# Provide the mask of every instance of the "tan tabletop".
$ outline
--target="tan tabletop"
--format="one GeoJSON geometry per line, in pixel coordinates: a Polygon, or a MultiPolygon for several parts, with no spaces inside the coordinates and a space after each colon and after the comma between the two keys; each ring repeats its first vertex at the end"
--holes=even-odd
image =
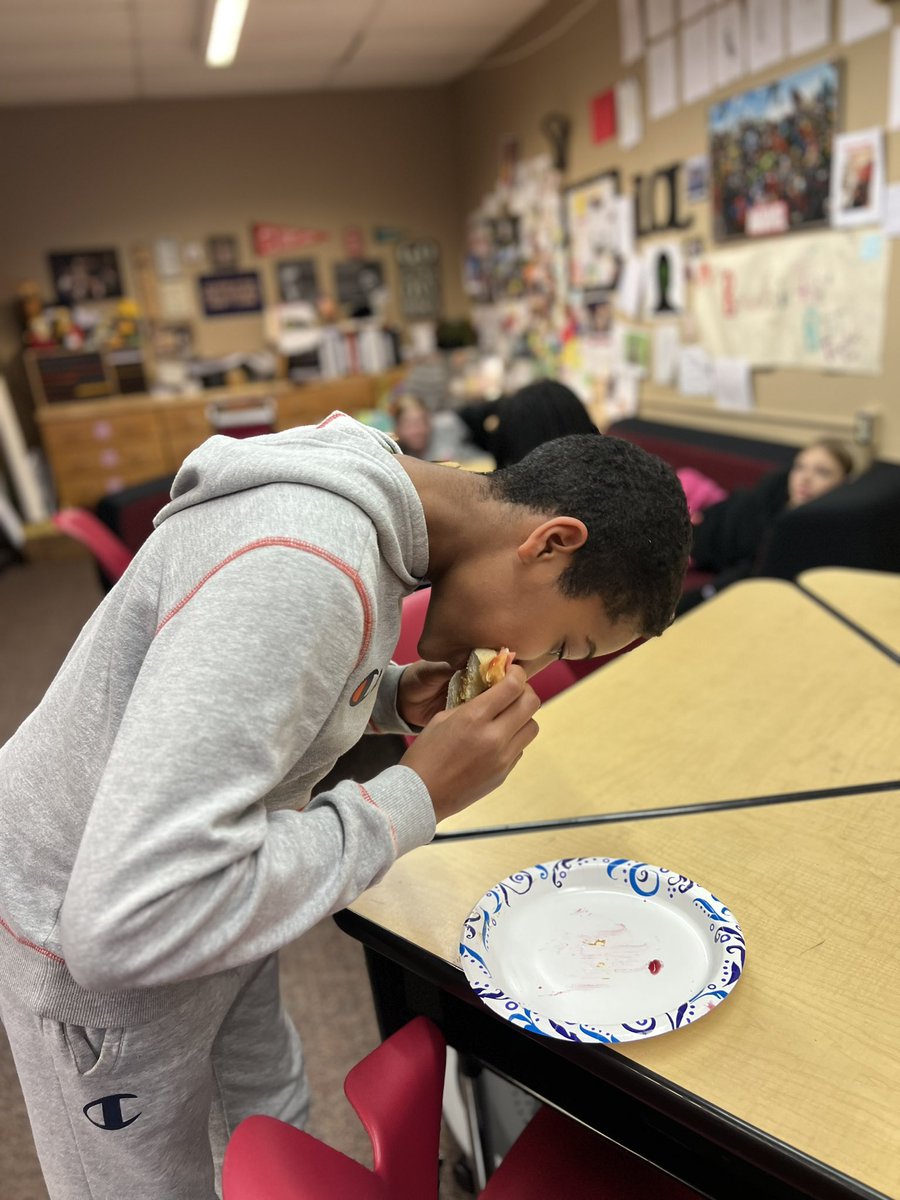
{"type": "Polygon", "coordinates": [[[802,573],[797,579],[800,585],[885,646],[896,655],[900,655],[900,574],[843,568],[820,568],[802,573]]]}
{"type": "Polygon", "coordinates": [[[900,1196],[900,963],[896,950],[896,915],[900,908],[900,797],[900,793],[850,797],[431,844],[400,858],[382,882],[351,905],[352,912],[455,965],[462,924],[483,893],[512,872],[564,857],[596,854],[640,860],[681,872],[709,889],[733,910],[747,941],[746,970],[731,996],[707,1016],[679,1031],[614,1049],[680,1088],[774,1138],[891,1197],[900,1196]]]}
{"type": "Polygon", "coordinates": [[[439,834],[582,815],[637,811],[741,798],[900,780],[900,673],[890,659],[789,582],[754,580],[739,584],[679,619],[664,635],[615,660],[545,704],[536,718],[542,731],[503,786],[482,801],[439,825],[439,834]]]}

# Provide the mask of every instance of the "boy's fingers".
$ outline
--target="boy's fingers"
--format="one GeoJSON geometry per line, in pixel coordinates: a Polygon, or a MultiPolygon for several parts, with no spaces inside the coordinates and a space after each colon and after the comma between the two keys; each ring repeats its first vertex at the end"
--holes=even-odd
{"type": "Polygon", "coordinates": [[[466,707],[476,706],[480,717],[487,720],[494,718],[516,701],[524,692],[527,682],[525,673],[521,667],[514,665],[508,669],[504,678],[481,694],[468,701],[466,707]]]}

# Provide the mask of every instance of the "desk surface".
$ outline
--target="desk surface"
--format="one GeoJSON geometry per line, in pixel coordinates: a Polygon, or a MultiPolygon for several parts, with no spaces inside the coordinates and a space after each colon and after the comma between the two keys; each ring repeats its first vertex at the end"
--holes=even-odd
{"type": "MultiPolygon", "coordinates": [[[[747,969],[731,997],[705,1017],[680,1031],[614,1049],[711,1106],[889,1196],[900,1196],[900,980],[895,931],[900,892],[897,846],[900,833],[900,791],[879,796],[845,798],[431,844],[399,859],[382,883],[360,896],[350,911],[455,965],[461,926],[470,909],[491,886],[514,871],[541,862],[579,855],[612,855],[670,867],[705,885],[731,907],[747,938],[747,969]]],[[[586,1056],[607,1054],[606,1048],[583,1048],[586,1056]]]]}
{"type": "Polygon", "coordinates": [[[481,802],[441,823],[438,834],[591,814],[624,812],[900,780],[900,673],[890,659],[790,583],[755,579],[738,585],[682,617],[662,636],[615,660],[545,704],[536,718],[542,731],[504,785],[481,802]]]}
{"type": "Polygon", "coordinates": [[[802,573],[798,578],[800,585],[885,646],[896,655],[900,655],[900,574],[843,568],[820,568],[802,573]]]}

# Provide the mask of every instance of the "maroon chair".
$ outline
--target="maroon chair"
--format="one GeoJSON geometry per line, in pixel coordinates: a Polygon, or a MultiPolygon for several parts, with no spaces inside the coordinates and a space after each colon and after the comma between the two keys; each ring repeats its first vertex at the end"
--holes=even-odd
{"type": "Polygon", "coordinates": [[[52,518],[53,524],[62,532],[84,545],[92,554],[104,578],[110,586],[118,580],[127,568],[133,557],[132,551],[96,516],[89,510],[77,507],[61,508],[52,518]]]}
{"type": "MultiPolygon", "coordinates": [[[[372,1170],[290,1125],[266,1116],[252,1116],[238,1125],[226,1148],[223,1170],[223,1200],[437,1200],[441,1104],[444,1078],[445,1042],[439,1030],[426,1017],[417,1017],[395,1033],[352,1069],[345,1080],[345,1092],[363,1122],[372,1144],[374,1165],[372,1170]]],[[[605,1138],[549,1108],[542,1108],[532,1119],[480,1193],[480,1200],[544,1200],[558,1196],[599,1200],[643,1200],[658,1195],[670,1200],[699,1200],[698,1194],[605,1138]]]]}

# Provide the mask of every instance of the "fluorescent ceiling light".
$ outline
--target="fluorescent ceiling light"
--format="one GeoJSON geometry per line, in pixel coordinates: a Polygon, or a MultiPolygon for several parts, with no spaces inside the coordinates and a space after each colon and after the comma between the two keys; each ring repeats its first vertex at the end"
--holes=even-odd
{"type": "Polygon", "coordinates": [[[211,23],[205,58],[207,66],[217,68],[231,66],[236,54],[249,0],[216,0],[211,23]]]}

